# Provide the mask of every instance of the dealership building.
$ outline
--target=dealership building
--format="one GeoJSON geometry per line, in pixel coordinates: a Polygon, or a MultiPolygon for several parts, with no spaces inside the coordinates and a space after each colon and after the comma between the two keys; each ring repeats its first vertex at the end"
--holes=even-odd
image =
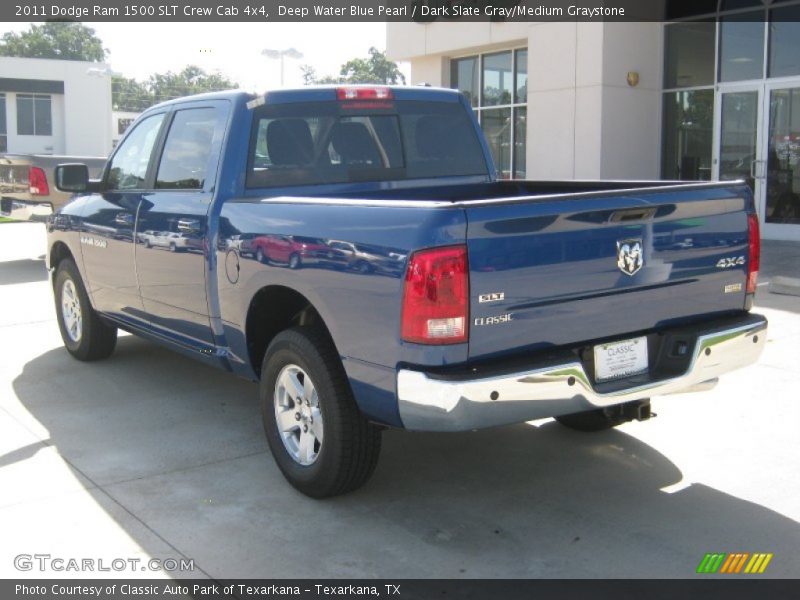
{"type": "Polygon", "coordinates": [[[800,0],[697,0],[667,2],[667,21],[643,23],[603,22],[473,22],[387,23],[387,55],[392,60],[410,62],[411,83],[458,88],[469,98],[488,140],[499,173],[503,178],[554,179],[745,179],[754,190],[764,238],[800,240],[800,0]]]}
{"type": "Polygon", "coordinates": [[[0,153],[28,153],[83,156],[107,156],[112,146],[112,114],[110,69],[105,63],[30,58],[0,57],[0,153]]]}

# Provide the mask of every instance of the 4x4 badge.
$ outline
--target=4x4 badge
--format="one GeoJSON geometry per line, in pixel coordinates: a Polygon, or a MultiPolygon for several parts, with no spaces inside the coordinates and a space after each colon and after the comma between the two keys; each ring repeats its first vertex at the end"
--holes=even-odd
{"type": "Polygon", "coordinates": [[[627,275],[632,276],[641,269],[644,263],[642,239],[628,239],[617,241],[617,265],[620,270],[627,275]]]}

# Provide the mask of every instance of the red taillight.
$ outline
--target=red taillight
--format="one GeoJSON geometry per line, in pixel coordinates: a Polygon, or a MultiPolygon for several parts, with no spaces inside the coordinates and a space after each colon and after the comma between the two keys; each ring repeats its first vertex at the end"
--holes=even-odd
{"type": "Polygon", "coordinates": [[[410,258],[405,280],[402,315],[401,336],[404,341],[426,344],[449,344],[466,342],[468,338],[468,310],[469,292],[467,251],[466,246],[460,245],[420,251],[413,254],[410,258]]]}
{"type": "Polygon", "coordinates": [[[28,176],[29,180],[29,194],[43,196],[49,195],[49,188],[45,172],[42,168],[33,166],[29,168],[28,176]]]}
{"type": "Polygon", "coordinates": [[[342,101],[371,100],[393,100],[393,94],[391,89],[384,87],[341,87],[336,89],[337,95],[337,100],[342,101]]]}
{"type": "Polygon", "coordinates": [[[760,267],[760,231],[758,217],[754,212],[748,215],[748,242],[749,247],[746,292],[748,294],[754,294],[756,291],[759,267],[760,267]]]}

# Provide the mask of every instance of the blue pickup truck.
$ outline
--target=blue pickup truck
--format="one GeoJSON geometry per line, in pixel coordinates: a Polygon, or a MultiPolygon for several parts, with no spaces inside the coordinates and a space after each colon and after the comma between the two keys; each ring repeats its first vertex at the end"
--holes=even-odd
{"type": "Polygon", "coordinates": [[[103,359],[113,352],[118,328],[149,338],[206,363],[258,382],[266,437],[278,466],[292,485],[311,497],[333,496],[361,487],[375,469],[385,427],[424,431],[462,431],[552,417],[568,427],[591,432],[650,416],[650,396],[709,389],[721,374],[755,362],[766,342],[767,319],[750,312],[756,287],[760,248],[758,222],[749,188],[741,183],[499,181],[479,125],[464,97],[456,91],[418,87],[331,87],[250,94],[238,91],[194,96],[157,105],[141,115],[112,154],[100,179],[90,181],[85,165],[59,165],[56,185],[77,197],[49,220],[47,256],[61,334],[67,350],[80,361],[103,359]]]}

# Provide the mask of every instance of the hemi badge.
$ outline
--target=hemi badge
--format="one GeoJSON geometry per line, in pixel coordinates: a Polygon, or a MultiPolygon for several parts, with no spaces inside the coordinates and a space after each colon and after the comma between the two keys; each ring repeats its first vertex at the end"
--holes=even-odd
{"type": "Polygon", "coordinates": [[[479,295],[479,303],[494,302],[504,300],[504,292],[497,292],[495,293],[483,294],[479,295]]]}
{"type": "Polygon", "coordinates": [[[724,293],[726,294],[730,293],[734,293],[742,291],[742,285],[741,283],[738,283],[734,284],[729,284],[724,287],[724,293]]]}

